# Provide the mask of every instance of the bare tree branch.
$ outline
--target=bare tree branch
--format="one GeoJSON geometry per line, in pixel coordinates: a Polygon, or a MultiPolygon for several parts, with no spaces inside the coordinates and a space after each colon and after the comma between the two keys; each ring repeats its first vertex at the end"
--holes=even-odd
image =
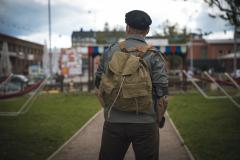
{"type": "Polygon", "coordinates": [[[213,17],[217,16],[219,17],[230,22],[230,24],[234,25],[235,26],[240,26],[240,4],[239,0],[204,0],[204,2],[208,4],[211,7],[217,7],[222,13],[216,15],[210,14],[212,18],[213,17]]]}

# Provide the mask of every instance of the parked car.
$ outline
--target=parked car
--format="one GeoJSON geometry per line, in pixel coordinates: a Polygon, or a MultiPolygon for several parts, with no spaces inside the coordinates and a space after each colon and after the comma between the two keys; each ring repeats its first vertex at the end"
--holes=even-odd
{"type": "Polygon", "coordinates": [[[24,86],[25,88],[28,84],[28,80],[29,81],[27,77],[23,75],[13,75],[9,81],[0,87],[0,91],[1,93],[12,92],[18,91],[24,89],[24,86]]]}

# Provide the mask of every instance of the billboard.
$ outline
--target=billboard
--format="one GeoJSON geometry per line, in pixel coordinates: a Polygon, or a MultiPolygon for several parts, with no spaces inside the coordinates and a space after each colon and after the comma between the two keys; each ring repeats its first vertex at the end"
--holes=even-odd
{"type": "Polygon", "coordinates": [[[63,75],[66,77],[77,76],[82,74],[82,60],[80,54],[76,54],[78,53],[73,49],[63,49],[62,48],[60,57],[59,62],[61,73],[63,75]]]}

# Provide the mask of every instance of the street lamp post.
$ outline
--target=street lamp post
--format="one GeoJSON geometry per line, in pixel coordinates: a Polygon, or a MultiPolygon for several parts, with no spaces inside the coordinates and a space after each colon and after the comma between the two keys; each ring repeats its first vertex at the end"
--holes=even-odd
{"type": "Polygon", "coordinates": [[[51,40],[51,0],[48,0],[48,18],[49,22],[48,20],[49,24],[49,69],[50,75],[51,77],[53,73],[52,66],[52,55],[51,40]]]}
{"type": "Polygon", "coordinates": [[[238,51],[237,46],[238,32],[237,34],[238,30],[237,26],[235,26],[234,29],[234,57],[233,61],[234,67],[233,65],[234,69],[234,73],[235,77],[237,73],[237,49],[238,51]]]}
{"type": "Polygon", "coordinates": [[[190,41],[189,45],[190,49],[190,69],[192,72],[194,68],[193,63],[193,43],[192,34],[190,37],[190,41]]]}
{"type": "MultiPolygon", "coordinates": [[[[94,83],[94,58],[92,54],[94,53],[91,53],[91,56],[88,52],[88,90],[91,91],[89,90],[93,89],[94,83]]],[[[93,14],[94,18],[93,26],[92,30],[93,28],[93,36],[95,39],[95,41],[91,42],[92,44],[90,45],[96,45],[97,40],[96,39],[96,28],[97,30],[96,23],[96,12],[91,10],[90,11],[89,9],[88,14],[93,14]]]]}
{"type": "MultiPolygon", "coordinates": [[[[190,60],[190,69],[192,72],[194,67],[193,64],[193,39],[191,34],[190,37],[190,42],[188,43],[190,51],[190,58],[189,56],[190,60]]],[[[192,20],[193,15],[196,13],[198,13],[198,10],[195,10],[188,18],[188,19],[185,25],[187,28],[188,23],[192,20]]]]}
{"type": "Polygon", "coordinates": [[[93,14],[94,18],[93,16],[93,22],[94,20],[93,25],[92,27],[94,28],[92,28],[95,32],[97,30],[96,23],[96,19],[97,21],[96,16],[96,12],[92,10],[89,10],[88,13],[89,15],[93,14]]]}

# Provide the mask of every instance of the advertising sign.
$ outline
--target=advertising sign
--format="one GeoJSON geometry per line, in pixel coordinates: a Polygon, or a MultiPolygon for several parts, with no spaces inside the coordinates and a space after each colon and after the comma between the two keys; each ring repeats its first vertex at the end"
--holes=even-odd
{"type": "Polygon", "coordinates": [[[64,50],[61,51],[60,61],[59,59],[61,74],[64,75],[65,77],[81,75],[82,73],[82,63],[81,56],[73,49],[66,49],[64,50]]]}

